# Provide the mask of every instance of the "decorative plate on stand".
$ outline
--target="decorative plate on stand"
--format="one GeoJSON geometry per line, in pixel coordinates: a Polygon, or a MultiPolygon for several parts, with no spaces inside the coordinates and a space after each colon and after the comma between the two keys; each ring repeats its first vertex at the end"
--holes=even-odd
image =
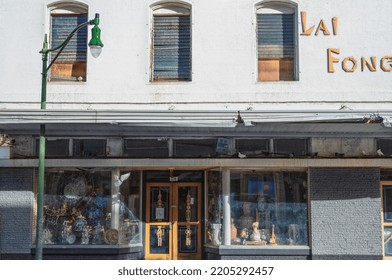
{"type": "Polygon", "coordinates": [[[107,229],[109,230],[105,230],[104,237],[105,244],[106,243],[110,245],[116,245],[118,242],[119,238],[119,234],[118,230],[114,229],[107,229]]]}
{"type": "Polygon", "coordinates": [[[64,196],[71,200],[79,199],[80,197],[85,195],[86,193],[86,180],[82,177],[80,177],[73,180],[64,187],[64,196]]]}

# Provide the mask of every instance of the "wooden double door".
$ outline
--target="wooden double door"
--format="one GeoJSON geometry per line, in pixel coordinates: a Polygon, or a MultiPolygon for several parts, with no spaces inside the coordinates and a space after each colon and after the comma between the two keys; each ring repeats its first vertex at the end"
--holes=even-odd
{"type": "Polygon", "coordinates": [[[202,224],[201,213],[201,183],[174,183],[147,183],[146,194],[146,236],[145,259],[162,260],[193,259],[201,259],[201,228],[202,224]]]}

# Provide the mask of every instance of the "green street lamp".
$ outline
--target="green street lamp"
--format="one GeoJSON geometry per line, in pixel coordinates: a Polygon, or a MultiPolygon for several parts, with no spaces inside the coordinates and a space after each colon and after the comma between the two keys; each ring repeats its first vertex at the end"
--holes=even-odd
{"type": "MultiPolygon", "coordinates": [[[[94,58],[98,57],[100,55],[103,45],[100,36],[101,31],[99,27],[99,14],[95,14],[95,18],[79,25],[70,33],[63,43],[56,47],[48,48],[47,33],[44,37],[43,47],[40,52],[42,55],[42,75],[41,98],[41,110],[45,110],[46,108],[47,73],[76,32],[87,25],[95,25],[92,29],[92,37],[89,43],[90,52],[94,58]],[[48,54],[54,51],[57,51],[57,53],[48,66],[48,54]]],[[[38,188],[37,195],[37,215],[36,250],[35,259],[40,260],[42,259],[43,251],[43,208],[44,188],[45,166],[45,149],[46,145],[45,132],[45,124],[41,124],[40,127],[39,156],[38,188]]]]}

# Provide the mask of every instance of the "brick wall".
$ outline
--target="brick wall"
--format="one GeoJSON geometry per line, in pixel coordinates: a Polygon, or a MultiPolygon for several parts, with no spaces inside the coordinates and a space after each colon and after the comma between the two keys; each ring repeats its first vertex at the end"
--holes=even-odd
{"type": "Polygon", "coordinates": [[[30,254],[30,250],[32,242],[32,216],[34,197],[32,190],[33,186],[33,170],[31,169],[0,168],[0,254],[30,254]]]}
{"type": "Polygon", "coordinates": [[[382,259],[382,239],[380,206],[381,202],[380,193],[380,172],[378,168],[330,168],[326,169],[318,168],[310,168],[310,193],[311,237],[312,259],[382,259]]]}

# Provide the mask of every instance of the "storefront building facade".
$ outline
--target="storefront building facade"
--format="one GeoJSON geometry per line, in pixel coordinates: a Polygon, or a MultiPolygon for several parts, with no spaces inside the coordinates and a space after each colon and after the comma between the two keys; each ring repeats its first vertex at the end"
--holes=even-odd
{"type": "MultiPolygon", "coordinates": [[[[156,137],[123,139],[119,137],[102,139],[81,137],[48,140],[47,166],[45,176],[44,256],[49,259],[65,258],[194,259],[345,259],[382,259],[389,249],[384,243],[380,228],[387,232],[388,200],[392,171],[389,158],[377,156],[347,155],[357,142],[359,150],[379,141],[372,138],[366,139],[367,144],[355,137],[333,138],[238,138],[221,137],[196,137],[178,138],[156,137]],[[323,141],[352,142],[337,156],[326,150],[315,150],[323,141]],[[235,153],[219,154],[216,144],[228,140],[230,148],[235,153]],[[82,141],[84,156],[59,157],[59,151],[76,153],[82,141]],[[302,155],[290,155],[286,150],[300,147],[308,150],[302,155]],[[164,157],[162,153],[171,149],[170,144],[175,147],[173,156],[164,157]],[[96,158],[97,151],[107,151],[109,146],[114,157],[104,153],[96,158]],[[273,146],[273,151],[266,147],[260,155],[260,147],[267,144],[273,146]],[[123,142],[116,149],[112,141],[123,142]],[[138,153],[131,157],[127,153],[138,153]]],[[[37,185],[37,161],[32,154],[31,158],[3,160],[1,171],[2,203],[2,247],[4,258],[28,258],[34,256],[35,216],[35,196],[37,185]]],[[[365,127],[370,126],[389,133],[388,128],[383,128],[378,124],[360,124],[365,127]]],[[[183,135],[194,135],[194,129],[181,128],[183,135]]],[[[15,140],[29,143],[30,136],[18,136],[15,140]]],[[[244,128],[233,128],[230,133],[244,134],[244,128]]],[[[13,152],[23,152],[15,146],[13,152]]]]}
{"type": "MultiPolygon", "coordinates": [[[[40,125],[45,123],[46,147],[44,206],[44,259],[152,259],[167,260],[196,259],[291,259],[295,260],[338,259],[387,259],[392,257],[392,106],[389,86],[392,58],[388,53],[391,39],[383,35],[392,25],[386,12],[392,5],[386,0],[379,0],[382,12],[367,1],[355,1],[370,10],[360,23],[354,14],[364,15],[363,8],[348,6],[359,13],[346,13],[346,4],[339,1],[324,4],[283,1],[230,1],[223,7],[216,0],[208,4],[197,1],[125,1],[119,8],[96,1],[60,1],[29,4],[36,13],[28,17],[33,31],[28,45],[38,45],[44,33],[48,33],[50,44],[57,45],[72,26],[89,18],[96,11],[101,13],[102,38],[107,41],[101,59],[91,60],[85,43],[87,30],[82,31],[52,67],[48,83],[48,110],[38,110],[39,79],[34,78],[40,63],[23,53],[15,59],[26,60],[25,83],[16,83],[14,62],[3,58],[9,70],[2,78],[0,121],[0,259],[33,259],[36,253],[38,167],[40,125]],[[125,15],[125,11],[131,15],[125,27],[115,14],[125,15]],[[119,39],[121,33],[124,40],[129,47],[125,52],[119,39]],[[366,47],[351,44],[359,39],[366,47]]],[[[2,25],[6,25],[12,11],[21,10],[22,0],[4,4],[2,25]]],[[[22,27],[18,25],[9,40],[16,40],[22,27]]],[[[1,46],[2,53],[11,52],[6,46],[1,46]]]]}

